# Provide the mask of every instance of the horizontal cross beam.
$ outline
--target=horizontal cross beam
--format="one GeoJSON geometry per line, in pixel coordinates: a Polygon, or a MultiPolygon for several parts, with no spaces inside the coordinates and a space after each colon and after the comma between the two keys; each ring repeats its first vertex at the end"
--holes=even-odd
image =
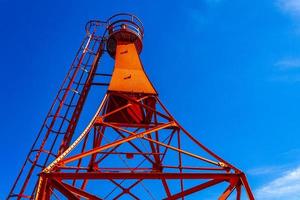
{"type": "Polygon", "coordinates": [[[75,173],[66,173],[56,172],[53,172],[49,173],[42,173],[41,175],[48,178],[71,179],[142,179],[140,180],[149,179],[216,179],[220,180],[229,181],[233,179],[239,178],[240,174],[220,173],[123,173],[97,172],[75,173]]]}

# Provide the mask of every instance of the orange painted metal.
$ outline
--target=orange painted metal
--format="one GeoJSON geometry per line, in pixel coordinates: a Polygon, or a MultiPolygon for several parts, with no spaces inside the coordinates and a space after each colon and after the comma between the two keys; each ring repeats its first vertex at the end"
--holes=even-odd
{"type": "Polygon", "coordinates": [[[140,93],[153,94],[157,94],[153,86],[145,73],[140,60],[134,43],[126,42],[118,42],[117,44],[115,58],[115,64],[113,73],[111,81],[108,90],[111,91],[127,92],[132,93],[140,93]]]}

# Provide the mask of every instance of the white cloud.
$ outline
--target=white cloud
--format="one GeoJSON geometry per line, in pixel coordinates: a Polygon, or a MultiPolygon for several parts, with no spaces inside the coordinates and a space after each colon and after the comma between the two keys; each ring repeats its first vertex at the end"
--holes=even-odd
{"type": "Polygon", "coordinates": [[[280,200],[284,199],[293,200],[299,200],[300,198],[300,166],[292,170],[286,171],[284,174],[268,183],[264,185],[260,188],[256,190],[256,198],[259,200],[280,200]]]}
{"type": "Polygon", "coordinates": [[[283,9],[283,11],[295,16],[300,16],[300,0],[278,0],[278,6],[279,6],[282,11],[283,9]]]}

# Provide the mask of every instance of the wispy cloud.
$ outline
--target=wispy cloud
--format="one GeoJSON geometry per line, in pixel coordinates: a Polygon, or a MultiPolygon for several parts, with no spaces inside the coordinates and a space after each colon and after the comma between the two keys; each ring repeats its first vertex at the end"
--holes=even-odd
{"type": "Polygon", "coordinates": [[[267,79],[268,81],[275,82],[292,83],[299,83],[300,81],[300,74],[275,74],[277,75],[273,75],[267,79]]]}
{"type": "Polygon", "coordinates": [[[286,158],[292,159],[291,158],[293,159],[299,156],[300,154],[300,148],[293,148],[295,149],[291,149],[287,151],[282,153],[281,156],[284,156],[286,158]]]}
{"type": "Polygon", "coordinates": [[[300,58],[284,58],[286,59],[282,59],[274,63],[274,67],[272,71],[272,75],[268,78],[269,81],[282,82],[289,82],[291,83],[300,82],[300,58]]]}
{"type": "Polygon", "coordinates": [[[277,5],[278,3],[279,8],[283,11],[294,16],[300,16],[300,0],[278,0],[277,5]]]}
{"type": "Polygon", "coordinates": [[[284,174],[278,177],[256,190],[256,195],[257,199],[268,200],[280,200],[284,199],[295,200],[299,200],[300,198],[300,166],[296,168],[295,169],[284,172],[284,174]]]}
{"type": "Polygon", "coordinates": [[[223,0],[205,0],[205,2],[210,3],[219,3],[223,0]]]}
{"type": "MultiPolygon", "coordinates": [[[[276,67],[281,70],[287,70],[291,69],[300,68],[300,58],[287,58],[289,59],[284,59],[279,61],[275,63],[275,67],[276,67]]],[[[299,1],[300,3],[300,0],[299,1]]]]}
{"type": "Polygon", "coordinates": [[[207,21],[209,17],[213,12],[212,11],[214,7],[220,4],[220,3],[225,0],[194,0],[190,1],[180,1],[184,10],[186,15],[192,24],[194,26],[190,26],[193,27],[196,25],[203,24],[207,23],[207,21]]]}
{"type": "Polygon", "coordinates": [[[248,170],[248,171],[247,175],[248,174],[255,176],[268,175],[272,174],[276,174],[280,173],[288,167],[286,166],[263,166],[265,167],[260,167],[248,170]]]}

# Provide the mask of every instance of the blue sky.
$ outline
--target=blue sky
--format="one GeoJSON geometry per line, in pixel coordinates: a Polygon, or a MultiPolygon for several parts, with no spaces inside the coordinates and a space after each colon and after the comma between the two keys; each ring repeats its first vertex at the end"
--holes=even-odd
{"type": "Polygon", "coordinates": [[[63,79],[84,34],[84,24],[91,19],[105,19],[119,11],[135,13],[143,22],[145,27],[144,49],[141,56],[148,75],[158,91],[163,102],[182,125],[201,141],[224,158],[246,172],[250,183],[257,198],[262,200],[277,199],[300,199],[300,142],[299,138],[300,108],[300,0],[257,0],[247,1],[233,0],[163,1],[83,1],[20,1],[0,0],[0,37],[2,48],[0,48],[1,67],[0,80],[1,87],[0,110],[1,135],[0,146],[1,157],[0,174],[0,200],[6,196],[35,137],[63,79]]]}

